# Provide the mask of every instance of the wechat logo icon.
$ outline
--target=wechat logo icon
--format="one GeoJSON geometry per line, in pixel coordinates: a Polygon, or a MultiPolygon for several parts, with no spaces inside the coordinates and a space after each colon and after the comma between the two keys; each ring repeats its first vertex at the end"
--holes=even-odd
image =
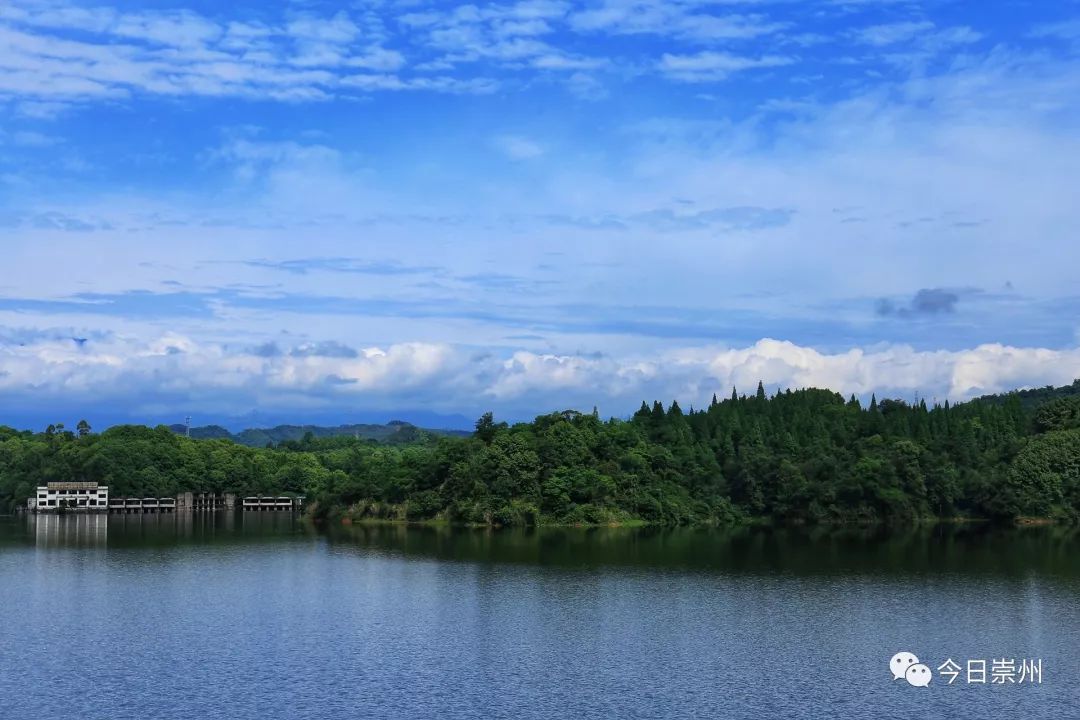
{"type": "Polygon", "coordinates": [[[899,652],[892,657],[889,664],[894,680],[904,679],[911,685],[917,687],[927,687],[932,679],[932,672],[928,666],[919,662],[917,656],[909,652],[899,652]]]}

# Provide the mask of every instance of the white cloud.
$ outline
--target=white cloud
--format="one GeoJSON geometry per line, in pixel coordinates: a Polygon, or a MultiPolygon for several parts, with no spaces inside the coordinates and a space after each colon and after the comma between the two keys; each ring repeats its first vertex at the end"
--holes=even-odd
{"type": "Polygon", "coordinates": [[[755,69],[778,67],[795,63],[796,59],[791,57],[770,55],[758,57],[741,56],[724,52],[704,51],[692,55],[664,54],[659,63],[659,68],[662,73],[676,80],[687,82],[713,82],[722,80],[734,73],[755,69]]]}
{"type": "MultiPolygon", "coordinates": [[[[125,11],[111,7],[83,8],[65,0],[25,1],[0,9],[0,96],[37,103],[86,102],[138,95],[236,97],[308,103],[375,92],[408,90],[455,93],[487,92],[500,83],[499,74],[558,76],[574,94],[595,98],[602,92],[581,92],[583,82],[567,79],[570,74],[602,70],[625,80],[651,71],[681,82],[717,81],[742,70],[791,64],[796,60],[774,52],[755,57],[746,48],[767,39],[772,47],[819,44],[823,36],[798,32],[793,22],[778,20],[772,3],[704,0],[601,0],[589,3],[533,0],[509,3],[463,4],[408,12],[410,4],[380,3],[365,9],[339,10],[331,15],[291,11],[276,19],[237,17],[226,20],[190,11],[125,11]],[[652,50],[640,44],[630,49],[625,36],[663,37],[667,51],[658,63],[652,50]],[[748,8],[763,9],[762,13],[732,12],[748,8]]],[[[855,34],[863,42],[893,52],[892,64],[913,64],[917,57],[895,55],[897,48],[911,46],[923,55],[979,40],[980,34],[966,26],[938,29],[930,21],[910,21],[866,27],[855,34]]]]}
{"type": "Polygon", "coordinates": [[[492,145],[509,159],[516,160],[526,160],[535,158],[544,154],[544,149],[537,143],[527,138],[514,135],[500,135],[492,139],[492,145]]]}
{"type": "Polygon", "coordinates": [[[547,21],[536,19],[522,21],[518,20],[500,21],[494,24],[493,29],[496,35],[509,37],[510,36],[531,36],[547,34],[553,32],[554,28],[547,21]]]}
{"type": "Polygon", "coordinates": [[[265,176],[274,169],[284,166],[293,169],[307,170],[315,174],[331,172],[341,163],[341,153],[335,149],[320,144],[302,144],[290,141],[278,142],[263,142],[245,137],[236,137],[209,153],[207,158],[233,165],[236,178],[242,182],[248,182],[265,176]]]}
{"type": "Polygon", "coordinates": [[[870,26],[860,30],[855,34],[861,42],[877,46],[885,46],[907,41],[931,31],[935,28],[934,23],[927,21],[909,21],[903,22],[870,26]]]}
{"type": "Polygon", "coordinates": [[[411,78],[390,74],[405,70],[408,61],[402,51],[384,46],[385,36],[377,27],[362,27],[343,11],[329,17],[297,16],[282,25],[235,21],[224,24],[189,11],[162,13],[124,13],[113,9],[83,10],[62,5],[37,5],[0,11],[0,96],[20,99],[29,112],[43,113],[50,102],[80,102],[138,94],[232,96],[289,101],[318,101],[339,95],[382,90],[420,89],[438,92],[473,92],[473,80],[442,78],[411,78]],[[379,73],[377,81],[358,80],[353,74],[358,68],[379,73]],[[80,30],[73,40],[67,30],[80,30]]]}
{"type": "Polygon", "coordinates": [[[344,60],[343,64],[349,67],[356,67],[376,71],[392,72],[399,69],[405,65],[405,57],[399,52],[382,48],[373,48],[364,55],[350,57],[344,60]]]}
{"type": "Polygon", "coordinates": [[[60,102],[45,102],[28,100],[19,102],[14,106],[14,111],[17,116],[41,120],[52,120],[57,118],[74,107],[70,103],[60,102]]]}
{"type": "Polygon", "coordinates": [[[307,16],[295,19],[286,24],[287,33],[297,39],[338,44],[346,44],[355,39],[360,33],[360,29],[348,16],[344,11],[340,11],[330,19],[307,16]]]}
{"type": "Polygon", "coordinates": [[[442,11],[430,11],[407,13],[397,18],[398,22],[415,33],[412,41],[425,49],[439,52],[438,57],[419,63],[416,68],[445,71],[466,64],[485,62],[511,70],[527,68],[550,71],[574,71],[599,68],[608,64],[608,58],[587,56],[560,48],[544,37],[553,35],[563,24],[571,3],[546,0],[531,0],[513,4],[463,5],[442,11]]]}
{"type": "MultiPolygon", "coordinates": [[[[63,139],[35,131],[18,131],[13,133],[9,136],[13,145],[24,147],[49,147],[61,143],[63,139]]],[[[0,132],[0,139],[4,138],[2,132],[0,132]]]]}
{"type": "Polygon", "coordinates": [[[108,29],[109,34],[121,37],[178,48],[199,48],[219,37],[223,31],[217,24],[195,13],[187,11],[177,12],[129,14],[118,15],[108,29]]]}
{"type": "Polygon", "coordinates": [[[284,412],[315,406],[340,410],[357,404],[390,409],[415,397],[427,397],[429,406],[442,411],[491,408],[517,415],[598,404],[616,414],[630,413],[641,400],[676,399],[687,405],[701,405],[715,393],[725,397],[733,386],[749,394],[760,380],[769,388],[823,387],[847,394],[933,398],[959,400],[1018,387],[1068,383],[1080,375],[1080,349],[1056,350],[985,345],[966,350],[919,352],[903,345],[827,353],[768,338],[744,348],[691,347],[650,355],[607,357],[544,354],[521,350],[501,357],[446,344],[415,342],[322,356],[309,352],[256,352],[169,333],[141,340],[129,336],[99,335],[80,342],[59,331],[19,335],[17,343],[0,337],[0,395],[11,400],[65,396],[74,404],[92,399],[104,405],[130,397],[137,415],[140,396],[201,403],[201,412],[237,415],[257,407],[275,407],[284,412]]]}
{"type": "Polygon", "coordinates": [[[647,34],[678,38],[704,43],[751,39],[770,35],[786,28],[788,24],[771,21],[760,15],[727,14],[717,15],[709,11],[711,3],[706,0],[604,0],[599,5],[574,12],[570,17],[569,26],[580,33],[607,32],[617,34],[647,34]]]}
{"type": "Polygon", "coordinates": [[[969,26],[955,26],[940,28],[930,21],[909,21],[866,27],[854,32],[855,39],[861,43],[872,46],[886,53],[883,58],[892,64],[915,70],[930,60],[959,47],[971,45],[983,39],[983,35],[969,26]]]}
{"type": "Polygon", "coordinates": [[[1067,40],[1080,40],[1080,18],[1051,23],[1041,23],[1032,28],[1029,34],[1031,37],[1042,38],[1057,38],[1067,40]]]}
{"type": "Polygon", "coordinates": [[[408,91],[425,90],[458,94],[487,94],[495,91],[498,87],[498,81],[486,78],[460,79],[445,76],[433,77],[420,77],[404,79],[394,75],[384,74],[347,75],[341,79],[341,86],[368,91],[408,91]]]}
{"type": "Polygon", "coordinates": [[[606,59],[581,57],[553,53],[538,55],[532,58],[531,63],[532,67],[543,70],[569,71],[588,70],[596,70],[606,67],[609,63],[606,59]]]}

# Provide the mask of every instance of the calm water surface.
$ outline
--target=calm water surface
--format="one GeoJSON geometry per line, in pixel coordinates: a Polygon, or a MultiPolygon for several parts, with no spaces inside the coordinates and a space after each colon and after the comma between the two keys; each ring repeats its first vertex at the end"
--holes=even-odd
{"type": "Polygon", "coordinates": [[[0,718],[552,718],[700,717],[705,718],[1080,718],[1080,536],[1061,529],[942,528],[920,532],[777,530],[704,531],[550,530],[532,533],[366,527],[320,535],[288,514],[0,517],[0,718]],[[899,650],[912,651],[934,669],[947,659],[1042,659],[1042,684],[952,684],[938,674],[927,689],[891,680],[888,659],[899,650]]]}

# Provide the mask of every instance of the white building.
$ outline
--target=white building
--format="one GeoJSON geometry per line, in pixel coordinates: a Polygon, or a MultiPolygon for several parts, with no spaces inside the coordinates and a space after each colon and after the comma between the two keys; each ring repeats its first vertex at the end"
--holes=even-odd
{"type": "Polygon", "coordinates": [[[62,508],[90,512],[108,512],[108,486],[100,486],[95,482],[51,482],[44,486],[38,486],[35,495],[28,500],[28,509],[33,512],[55,512],[62,508]]]}

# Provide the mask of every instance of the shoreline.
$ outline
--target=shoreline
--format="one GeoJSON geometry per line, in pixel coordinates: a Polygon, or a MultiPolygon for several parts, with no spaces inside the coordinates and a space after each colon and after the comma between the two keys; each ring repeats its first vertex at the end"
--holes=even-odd
{"type": "Polygon", "coordinates": [[[936,526],[982,526],[1003,528],[1048,527],[1066,527],[1076,524],[1063,519],[1024,517],[1009,521],[986,518],[961,517],[955,518],[919,518],[911,522],[900,523],[883,520],[851,520],[810,522],[802,521],[785,522],[769,518],[749,518],[740,522],[673,524],[636,520],[602,523],[574,523],[544,522],[527,525],[506,525],[491,523],[479,523],[457,522],[442,518],[417,520],[369,517],[354,518],[347,515],[332,517],[319,521],[304,515],[317,526],[362,527],[386,526],[391,527],[488,529],[494,530],[555,528],[560,529],[637,529],[646,528],[669,529],[674,528],[697,529],[730,529],[754,527],[759,528],[766,527],[774,529],[797,528],[888,528],[898,530],[922,528],[936,526]]]}

